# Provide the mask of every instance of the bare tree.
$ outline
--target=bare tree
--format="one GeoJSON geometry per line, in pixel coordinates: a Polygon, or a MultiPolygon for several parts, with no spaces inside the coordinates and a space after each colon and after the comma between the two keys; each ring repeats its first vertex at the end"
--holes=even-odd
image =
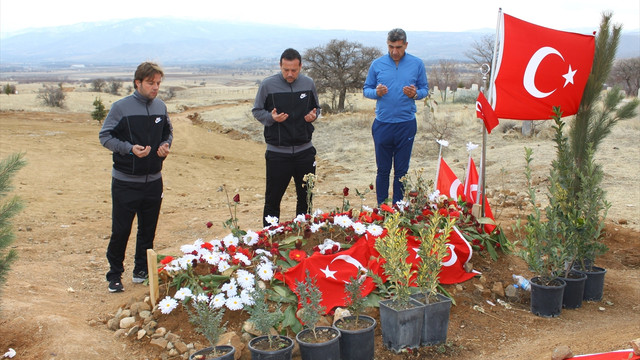
{"type": "Polygon", "coordinates": [[[482,36],[479,40],[475,40],[472,45],[470,50],[464,53],[467,58],[471,60],[478,65],[487,64],[491,65],[492,61],[492,57],[494,48],[494,36],[489,34],[482,36]]]}
{"type": "Polygon", "coordinates": [[[609,78],[609,83],[612,85],[617,85],[629,95],[636,96],[638,95],[638,90],[640,87],[640,57],[633,58],[630,58],[618,60],[614,65],[609,78]]]}
{"type": "Polygon", "coordinates": [[[62,84],[60,84],[56,87],[47,85],[43,85],[43,89],[40,89],[39,93],[37,97],[38,99],[42,100],[45,105],[53,107],[58,107],[62,108],[64,105],[64,101],[66,96],[62,88],[62,84]]]}
{"type": "Polygon", "coordinates": [[[332,108],[338,111],[344,111],[346,92],[361,89],[365,80],[370,63],[376,58],[382,55],[381,51],[374,47],[364,47],[361,43],[334,39],[324,46],[320,46],[307,50],[304,55],[304,66],[316,83],[319,93],[328,93],[332,99],[332,108]]]}
{"type": "Polygon", "coordinates": [[[121,82],[117,80],[112,78],[109,83],[108,89],[109,93],[115,95],[119,95],[119,92],[122,87],[122,83],[121,82]]]}
{"type": "Polygon", "coordinates": [[[429,76],[429,83],[439,88],[442,102],[446,102],[447,94],[447,87],[455,90],[459,81],[459,71],[454,61],[442,59],[443,60],[439,60],[438,64],[430,69],[429,76]]]}
{"type": "Polygon", "coordinates": [[[100,79],[95,79],[91,81],[92,86],[92,90],[96,92],[102,92],[103,89],[106,85],[106,81],[103,79],[102,79],[98,78],[100,79]]]}

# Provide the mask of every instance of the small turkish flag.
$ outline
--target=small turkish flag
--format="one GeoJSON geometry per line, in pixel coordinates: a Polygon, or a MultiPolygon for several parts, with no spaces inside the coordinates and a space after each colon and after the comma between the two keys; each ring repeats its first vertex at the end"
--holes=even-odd
{"type": "Polygon", "coordinates": [[[492,129],[496,127],[500,123],[492,108],[482,92],[480,92],[477,99],[476,104],[476,114],[478,118],[482,119],[484,123],[488,133],[490,134],[492,129]]]}
{"type": "Polygon", "coordinates": [[[463,195],[463,188],[462,184],[453,171],[449,167],[442,157],[440,158],[440,162],[437,179],[436,189],[440,191],[440,195],[441,194],[445,195],[453,199],[457,199],[459,195],[463,195]]]}
{"type": "Polygon", "coordinates": [[[587,80],[591,71],[595,47],[595,36],[555,30],[532,24],[503,13],[503,24],[497,62],[495,83],[491,90],[495,114],[500,118],[527,120],[538,120],[549,119],[553,114],[553,106],[560,106],[564,116],[572,115],[577,112],[587,80]]]}
{"type": "MultiPolygon", "coordinates": [[[[477,194],[479,178],[475,163],[470,156],[467,168],[467,175],[465,179],[464,189],[464,193],[466,200],[474,203],[478,203],[477,198],[477,194]]],[[[484,201],[484,216],[495,220],[490,207],[488,201],[485,196],[484,201]]],[[[490,233],[494,230],[496,226],[492,224],[485,224],[484,227],[485,232],[490,233]]]]}

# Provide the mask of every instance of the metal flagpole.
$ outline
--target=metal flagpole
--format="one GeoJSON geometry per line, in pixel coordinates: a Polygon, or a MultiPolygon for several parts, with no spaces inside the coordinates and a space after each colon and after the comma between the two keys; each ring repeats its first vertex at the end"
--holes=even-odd
{"type": "MultiPolygon", "coordinates": [[[[487,133],[486,126],[483,121],[482,132],[483,135],[482,140],[482,152],[480,162],[479,186],[476,197],[476,205],[480,204],[479,205],[480,211],[480,217],[485,217],[484,201],[480,201],[483,199],[485,192],[485,167],[486,149],[487,133]]],[[[487,75],[490,70],[490,66],[487,64],[483,64],[481,69],[483,84],[481,91],[485,94],[486,93],[487,75]]]]}
{"type": "MultiPolygon", "coordinates": [[[[486,98],[487,75],[491,70],[490,94],[488,98],[490,103],[493,101],[493,95],[494,91],[493,86],[493,81],[496,75],[496,66],[498,46],[498,40],[502,24],[502,9],[499,8],[498,20],[496,30],[496,37],[494,43],[494,47],[492,61],[492,65],[483,64],[481,68],[481,72],[483,76],[483,89],[481,89],[486,98]]],[[[482,152],[480,166],[479,183],[479,187],[476,200],[476,204],[479,204],[479,214],[481,217],[485,217],[484,197],[486,188],[485,185],[485,177],[486,173],[485,169],[486,155],[486,146],[487,134],[486,127],[483,121],[483,131],[482,152]]],[[[477,216],[477,211],[473,211],[473,214],[477,216]]]]}

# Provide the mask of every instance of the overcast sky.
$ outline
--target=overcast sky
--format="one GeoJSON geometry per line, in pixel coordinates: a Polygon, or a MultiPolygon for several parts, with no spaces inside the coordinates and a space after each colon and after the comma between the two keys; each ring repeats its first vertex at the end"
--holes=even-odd
{"type": "Polygon", "coordinates": [[[603,11],[610,10],[614,12],[613,22],[623,24],[625,30],[635,30],[640,28],[640,0],[634,0],[500,0],[446,0],[442,1],[426,0],[383,1],[331,0],[316,1],[246,0],[242,1],[226,0],[154,0],[113,0],[97,3],[80,0],[0,0],[0,34],[4,36],[22,29],[76,24],[76,23],[146,17],[169,17],[285,25],[313,29],[328,29],[378,31],[386,31],[396,27],[401,27],[408,31],[462,31],[496,27],[497,15],[500,7],[508,14],[539,25],[561,30],[584,28],[597,30],[603,11]]]}

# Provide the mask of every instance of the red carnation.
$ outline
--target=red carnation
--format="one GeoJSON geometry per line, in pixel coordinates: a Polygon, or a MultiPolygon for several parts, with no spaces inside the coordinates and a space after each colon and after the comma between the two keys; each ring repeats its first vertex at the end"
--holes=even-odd
{"type": "Polygon", "coordinates": [[[349,195],[349,189],[348,187],[344,187],[343,190],[343,196],[346,197],[349,195]]]}
{"type": "Polygon", "coordinates": [[[163,258],[160,262],[160,263],[164,265],[168,264],[175,259],[171,256],[167,256],[163,258]]]}
{"type": "Polygon", "coordinates": [[[392,213],[394,212],[393,208],[392,208],[388,205],[383,203],[383,204],[380,205],[380,209],[381,209],[387,212],[392,213]]]}
{"type": "Polygon", "coordinates": [[[300,262],[307,257],[307,253],[302,250],[294,249],[289,252],[289,258],[297,262],[300,262]]]}
{"type": "Polygon", "coordinates": [[[240,198],[239,194],[237,194],[233,197],[233,201],[236,203],[239,203],[240,202],[240,198]]]}
{"type": "Polygon", "coordinates": [[[213,225],[214,224],[210,221],[206,223],[207,228],[211,228],[213,225]]]}

